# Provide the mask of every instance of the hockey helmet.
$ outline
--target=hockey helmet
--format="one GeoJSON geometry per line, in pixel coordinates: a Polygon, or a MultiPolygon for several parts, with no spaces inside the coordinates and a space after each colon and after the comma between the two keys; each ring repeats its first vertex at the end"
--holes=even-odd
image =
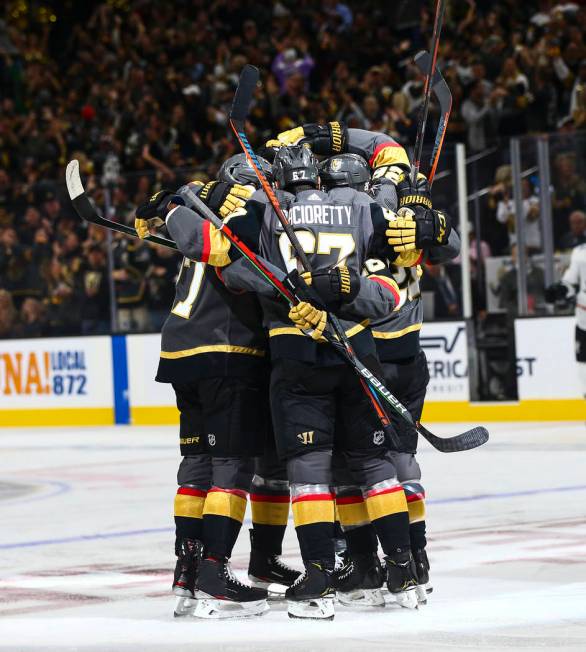
{"type": "Polygon", "coordinates": [[[371,177],[371,171],[368,162],[360,155],[349,153],[345,153],[327,159],[320,164],[320,177],[324,186],[328,189],[343,186],[347,186],[355,189],[361,191],[367,190],[367,185],[371,177]]]}
{"type": "Polygon", "coordinates": [[[280,188],[284,189],[299,185],[310,185],[316,187],[319,185],[319,178],[318,163],[317,159],[309,147],[302,145],[293,145],[291,146],[281,147],[276,153],[273,163],[273,175],[280,188]]]}
{"type": "MultiPolygon", "coordinates": [[[[218,173],[218,180],[222,182],[231,183],[235,183],[243,185],[252,185],[258,188],[260,184],[254,170],[248,161],[244,153],[239,153],[227,159],[222,165],[218,173]]],[[[264,158],[256,156],[264,173],[270,183],[272,183],[272,168],[270,163],[264,158]]]]}

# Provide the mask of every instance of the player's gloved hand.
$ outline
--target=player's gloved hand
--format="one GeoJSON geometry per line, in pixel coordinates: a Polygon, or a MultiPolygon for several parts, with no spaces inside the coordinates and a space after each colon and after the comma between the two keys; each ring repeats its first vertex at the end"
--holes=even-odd
{"type": "Polygon", "coordinates": [[[169,204],[184,204],[183,198],[179,197],[169,190],[164,189],[151,196],[149,200],[140,205],[136,210],[136,215],[134,224],[137,234],[141,238],[146,238],[150,233],[150,229],[154,230],[164,224],[164,220],[169,210],[169,204]]]}
{"type": "Polygon", "coordinates": [[[305,272],[301,275],[305,282],[309,286],[317,293],[324,303],[328,310],[335,310],[343,303],[348,303],[354,300],[360,288],[360,277],[357,272],[345,266],[339,266],[328,270],[311,272],[305,272]]]}
{"type": "Polygon", "coordinates": [[[252,195],[254,191],[251,187],[235,184],[231,184],[217,181],[213,181],[204,185],[197,193],[199,197],[210,209],[224,218],[228,216],[238,209],[244,207],[247,201],[252,195]]]}
{"type": "Polygon", "coordinates": [[[401,209],[393,219],[389,220],[389,224],[385,233],[388,243],[396,253],[401,253],[416,250],[417,229],[417,225],[413,217],[415,212],[410,209],[401,209]]]}
{"type": "Polygon", "coordinates": [[[451,221],[448,215],[442,211],[426,209],[422,206],[416,205],[411,208],[406,206],[398,210],[396,223],[390,222],[386,234],[390,245],[398,252],[429,248],[431,246],[443,245],[447,243],[451,229],[451,221]],[[415,221],[415,242],[412,241],[413,229],[411,221],[415,221]],[[400,242],[391,242],[391,238],[396,241],[400,237],[400,242]],[[395,245],[404,248],[395,248],[395,245]],[[396,233],[400,230],[401,234],[396,233]]]}
{"type": "Polygon", "coordinates": [[[549,286],[545,288],[544,295],[545,301],[548,303],[555,303],[558,301],[564,301],[568,297],[569,289],[565,284],[559,282],[549,286]]]}
{"type": "Polygon", "coordinates": [[[289,317],[294,324],[301,330],[315,340],[320,339],[327,325],[327,315],[326,311],[318,309],[308,302],[302,301],[290,309],[289,313],[289,317]]]}
{"type": "Polygon", "coordinates": [[[316,123],[310,123],[278,134],[276,139],[269,140],[266,144],[267,148],[275,148],[302,143],[308,143],[311,147],[313,152],[317,154],[329,155],[342,153],[346,151],[347,141],[348,137],[346,124],[336,121],[324,125],[320,125],[316,123]]]}
{"type": "Polygon", "coordinates": [[[432,203],[429,185],[426,177],[421,173],[418,174],[415,185],[411,185],[410,172],[410,168],[404,164],[396,164],[392,165],[385,165],[377,167],[373,172],[372,178],[374,183],[392,183],[396,187],[399,204],[399,208],[407,206],[421,205],[429,209],[432,209],[432,203]]]}

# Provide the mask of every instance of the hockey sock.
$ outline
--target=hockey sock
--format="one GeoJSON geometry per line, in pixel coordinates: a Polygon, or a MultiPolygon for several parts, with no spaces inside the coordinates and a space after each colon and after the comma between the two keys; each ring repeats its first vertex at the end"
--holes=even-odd
{"type": "Polygon", "coordinates": [[[328,485],[308,484],[292,484],[291,488],[293,516],[300,547],[302,557],[304,561],[322,561],[333,568],[334,560],[334,497],[328,485]]]}
{"type": "Polygon", "coordinates": [[[410,546],[408,507],[403,487],[395,480],[386,480],[366,488],[364,495],[369,516],[385,554],[390,555],[398,551],[408,550],[410,546]]]}
{"type": "Polygon", "coordinates": [[[336,487],[336,503],[337,511],[350,554],[358,554],[372,552],[376,552],[377,546],[376,534],[370,520],[365,500],[359,487],[351,486],[336,487]]]}
{"type": "Polygon", "coordinates": [[[247,498],[247,492],[240,489],[231,489],[214,486],[208,491],[203,510],[203,539],[206,555],[215,558],[229,558],[241,528],[246,508],[247,498]]]}
{"type": "Polygon", "coordinates": [[[250,496],[253,528],[252,541],[254,549],[261,551],[268,555],[282,555],[282,544],[288,519],[290,500],[289,483],[285,480],[277,480],[265,479],[255,474],[252,483],[252,487],[250,496]]]}
{"type": "Polygon", "coordinates": [[[425,504],[425,491],[423,487],[419,482],[413,481],[407,481],[402,483],[406,496],[408,507],[410,527],[410,536],[412,549],[424,549],[426,546],[425,504]]]}
{"type": "Polygon", "coordinates": [[[183,485],[178,488],[174,502],[174,517],[176,528],[176,536],[177,542],[183,539],[202,539],[202,515],[207,492],[192,485],[183,485]]]}

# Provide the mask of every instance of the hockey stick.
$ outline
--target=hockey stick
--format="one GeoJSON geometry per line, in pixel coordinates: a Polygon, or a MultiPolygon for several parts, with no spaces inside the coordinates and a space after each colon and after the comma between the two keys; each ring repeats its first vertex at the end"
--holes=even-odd
{"type": "MultiPolygon", "coordinates": [[[[432,186],[439,160],[445,136],[452,107],[452,95],[448,85],[443,76],[440,69],[436,66],[432,84],[432,89],[439,103],[441,115],[436,134],[433,151],[430,160],[430,171],[428,175],[428,180],[430,187],[432,186]]],[[[421,72],[425,72],[429,67],[431,57],[427,51],[421,51],[416,56],[414,60],[421,72]]]]}
{"type": "MultiPolygon", "coordinates": [[[[82,220],[137,238],[139,237],[137,231],[132,227],[106,219],[97,212],[86,193],[81,181],[79,170],[79,161],[73,160],[68,163],[66,170],[66,183],[69,195],[75,209],[82,220]]],[[[172,240],[156,235],[149,235],[143,240],[159,245],[178,250],[176,243],[172,240]]]]}
{"type": "Polygon", "coordinates": [[[445,0],[436,0],[436,6],[434,24],[431,47],[431,54],[424,86],[424,100],[419,115],[417,131],[415,140],[413,161],[411,167],[411,182],[413,186],[415,185],[420,166],[425,130],[428,114],[433,80],[436,66],[439,47],[439,41],[445,8],[445,0]]]}
{"type": "MultiPolygon", "coordinates": [[[[488,439],[488,433],[485,428],[478,427],[451,438],[446,439],[437,437],[419,424],[415,423],[410,413],[373,373],[358,360],[341,325],[334,316],[328,315],[328,319],[333,326],[335,335],[325,332],[326,339],[336,350],[355,370],[361,377],[361,382],[374,407],[388,436],[390,422],[376,395],[382,397],[391,407],[398,414],[417,430],[440,452],[453,452],[473,448],[484,444],[488,439]]],[[[301,263],[306,271],[310,271],[309,261],[299,242],[295,233],[283,212],[278,199],[268,181],[245,133],[244,122],[248,114],[254,91],[259,78],[258,69],[246,64],[241,74],[230,115],[230,124],[247,158],[292,244],[301,263]]]]}

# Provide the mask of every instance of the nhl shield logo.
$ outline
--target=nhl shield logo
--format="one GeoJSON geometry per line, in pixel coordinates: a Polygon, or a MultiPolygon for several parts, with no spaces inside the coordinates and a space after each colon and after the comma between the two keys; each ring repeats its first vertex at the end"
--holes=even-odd
{"type": "Polygon", "coordinates": [[[208,442],[210,446],[215,446],[216,442],[216,438],[214,434],[208,434],[208,442]]]}
{"type": "Polygon", "coordinates": [[[380,430],[378,430],[373,433],[373,443],[378,446],[380,446],[384,441],[384,431],[380,430]]]}

